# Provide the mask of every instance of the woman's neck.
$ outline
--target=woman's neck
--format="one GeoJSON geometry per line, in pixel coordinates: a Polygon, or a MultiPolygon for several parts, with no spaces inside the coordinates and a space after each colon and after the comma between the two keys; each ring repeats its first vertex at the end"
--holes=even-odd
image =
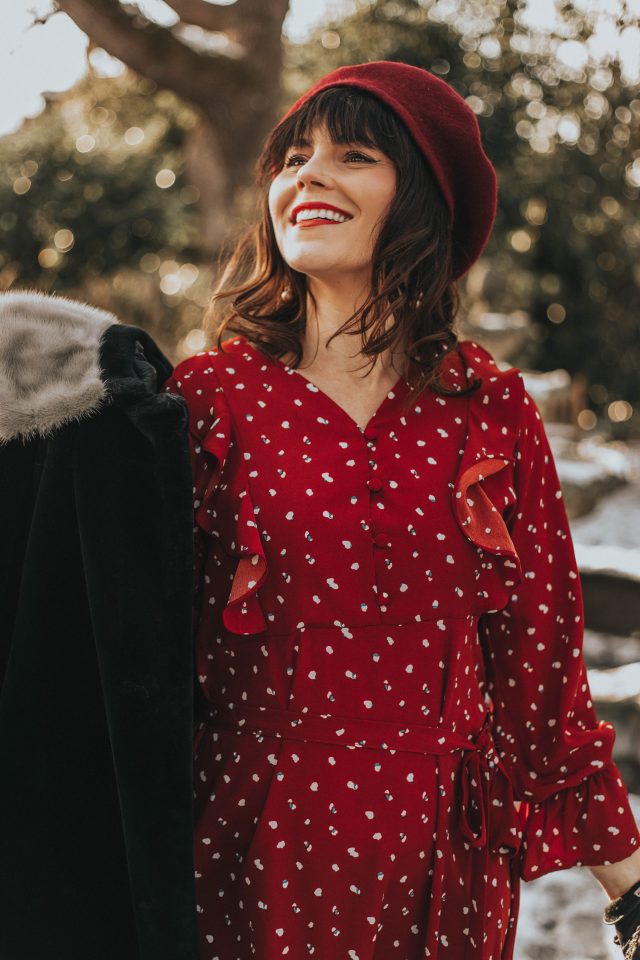
{"type": "MultiPolygon", "coordinates": [[[[352,297],[340,297],[334,290],[332,295],[322,298],[315,290],[316,305],[307,296],[307,319],[305,331],[302,338],[302,357],[300,369],[313,370],[316,375],[328,379],[361,381],[369,369],[371,361],[362,354],[362,339],[357,335],[346,333],[339,334],[327,345],[329,338],[353,315],[365,300],[352,297]]],[[[375,364],[365,379],[373,390],[376,383],[387,383],[407,374],[407,356],[401,348],[395,347],[392,354],[391,348],[384,351],[376,358],[375,364]]],[[[393,316],[386,321],[388,326],[392,326],[393,316]]]]}

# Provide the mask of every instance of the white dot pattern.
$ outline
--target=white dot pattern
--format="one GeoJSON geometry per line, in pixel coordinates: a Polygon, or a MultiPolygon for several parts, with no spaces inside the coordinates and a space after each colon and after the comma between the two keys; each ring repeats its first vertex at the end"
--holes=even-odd
{"type": "Polygon", "coordinates": [[[517,370],[500,371],[486,350],[469,341],[444,360],[448,385],[463,386],[466,374],[484,379],[473,396],[441,397],[428,389],[408,410],[401,405],[411,388],[400,378],[363,430],[332,399],[297,371],[263,354],[242,336],[178,364],[164,389],[183,395],[189,407],[196,546],[194,621],[198,686],[207,709],[194,734],[196,880],[201,960],[263,960],[341,957],[357,960],[416,960],[422,958],[512,960],[520,881],[562,868],[624,859],[640,842],[624,785],[611,758],[614,729],[595,718],[582,657],[582,595],[564,506],[542,419],[517,370]],[[480,733],[487,710],[494,712],[492,735],[480,733]]]}

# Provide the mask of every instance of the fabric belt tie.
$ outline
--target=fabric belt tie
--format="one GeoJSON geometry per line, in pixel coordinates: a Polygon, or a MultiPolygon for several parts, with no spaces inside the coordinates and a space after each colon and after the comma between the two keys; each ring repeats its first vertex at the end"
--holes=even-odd
{"type": "Polygon", "coordinates": [[[383,749],[421,754],[441,755],[464,751],[460,774],[461,793],[459,806],[462,834],[473,848],[482,848],[513,857],[520,851],[522,837],[521,824],[515,806],[511,781],[496,751],[491,734],[492,714],[487,712],[482,726],[471,739],[447,726],[431,726],[418,723],[404,726],[396,722],[322,714],[312,714],[280,708],[265,708],[240,705],[221,712],[211,708],[202,719],[207,725],[220,729],[299,741],[313,741],[344,746],[350,749],[383,749]]]}

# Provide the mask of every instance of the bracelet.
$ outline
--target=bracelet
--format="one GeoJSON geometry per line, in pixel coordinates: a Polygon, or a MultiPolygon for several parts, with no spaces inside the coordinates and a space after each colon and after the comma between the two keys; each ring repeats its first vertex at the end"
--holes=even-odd
{"type": "Polygon", "coordinates": [[[640,925],[639,925],[629,940],[623,944],[621,940],[616,941],[622,945],[624,960],[636,960],[636,957],[640,956],[640,953],[636,954],[636,949],[640,947],[640,925]]]}
{"type": "Polygon", "coordinates": [[[638,881],[621,896],[613,900],[605,907],[603,915],[603,921],[608,924],[614,924],[625,917],[636,909],[640,904],[640,881],[638,881]]]}
{"type": "Polygon", "coordinates": [[[640,960],[640,880],[621,896],[613,900],[604,908],[603,921],[608,924],[614,924],[616,931],[613,942],[621,947],[623,954],[624,960],[640,960]]]}

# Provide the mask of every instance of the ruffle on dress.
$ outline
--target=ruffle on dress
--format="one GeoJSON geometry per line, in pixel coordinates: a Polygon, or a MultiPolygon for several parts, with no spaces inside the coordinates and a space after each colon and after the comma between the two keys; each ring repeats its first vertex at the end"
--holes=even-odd
{"type": "Polygon", "coordinates": [[[522,566],[503,514],[515,504],[515,491],[509,482],[515,463],[515,447],[519,432],[524,383],[518,370],[497,371],[495,376],[486,376],[486,364],[494,362],[490,354],[472,341],[462,341],[459,345],[459,364],[469,378],[475,377],[483,369],[482,384],[476,392],[467,396],[467,431],[465,445],[452,490],[452,506],[455,517],[464,536],[479,549],[501,558],[502,573],[506,587],[510,589],[522,580],[522,566]],[[498,489],[503,502],[496,502],[498,489]],[[488,484],[487,480],[495,475],[495,479],[488,484]]]}
{"type": "Polygon", "coordinates": [[[483,458],[466,468],[457,480],[454,504],[457,520],[468,538],[482,548],[499,555],[510,555],[516,564],[520,562],[506,524],[500,511],[491,500],[482,485],[486,478],[509,466],[512,461],[503,457],[483,458]]]}
{"type": "Polygon", "coordinates": [[[194,502],[194,516],[197,523],[209,535],[219,535],[219,521],[215,506],[216,493],[221,483],[231,444],[229,412],[226,408],[223,394],[221,392],[216,395],[215,406],[216,417],[207,429],[205,419],[198,417],[194,420],[194,413],[190,406],[190,429],[194,442],[194,481],[196,498],[194,502]],[[204,458],[201,451],[205,452],[204,458]]]}
{"type": "Polygon", "coordinates": [[[243,635],[259,633],[268,628],[260,603],[258,592],[267,575],[267,560],[257,525],[244,460],[239,460],[229,472],[231,486],[227,495],[225,507],[221,509],[219,491],[227,488],[225,469],[233,450],[232,420],[222,389],[207,354],[196,355],[178,364],[164,389],[183,395],[188,404],[190,440],[194,489],[194,518],[198,526],[209,535],[218,538],[223,548],[238,561],[227,602],[222,612],[223,624],[230,632],[243,635]],[[210,390],[201,387],[209,378],[212,384],[210,390]]]}
{"type": "Polygon", "coordinates": [[[225,628],[236,634],[253,634],[262,632],[267,629],[267,623],[261,607],[258,592],[267,575],[267,562],[247,486],[241,495],[236,532],[236,548],[240,554],[239,562],[234,576],[230,593],[222,615],[225,628]]]}
{"type": "Polygon", "coordinates": [[[610,862],[617,862],[630,856],[629,837],[636,835],[637,829],[628,801],[628,794],[616,766],[611,762],[595,773],[590,773],[577,784],[563,789],[539,802],[528,804],[528,812],[524,829],[521,865],[521,878],[528,881],[557,870],[570,868],[576,865],[596,865],[603,862],[603,856],[597,853],[601,846],[610,862]],[[616,825],[612,825],[611,811],[612,806],[618,810],[616,825]]]}

